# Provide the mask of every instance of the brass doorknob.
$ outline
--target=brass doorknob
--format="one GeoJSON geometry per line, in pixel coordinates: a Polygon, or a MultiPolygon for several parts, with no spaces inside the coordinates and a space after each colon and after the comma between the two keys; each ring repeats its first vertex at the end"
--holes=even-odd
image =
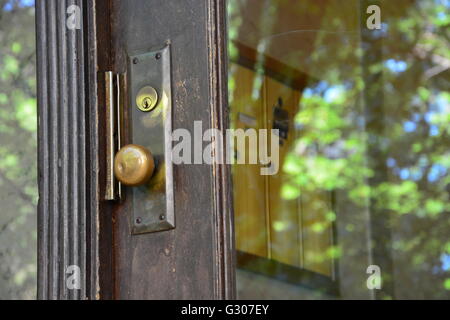
{"type": "Polygon", "coordinates": [[[155,164],[154,159],[150,151],[144,147],[133,144],[129,144],[120,149],[120,151],[116,154],[114,164],[114,174],[119,181],[125,185],[130,186],[139,186],[144,184],[149,181],[154,172],[155,164]]]}

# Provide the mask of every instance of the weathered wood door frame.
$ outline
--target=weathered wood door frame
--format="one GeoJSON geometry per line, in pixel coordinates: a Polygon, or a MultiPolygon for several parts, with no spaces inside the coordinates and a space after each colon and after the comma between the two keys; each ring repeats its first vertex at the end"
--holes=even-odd
{"type": "Polygon", "coordinates": [[[98,220],[100,213],[99,193],[98,124],[96,74],[97,57],[96,34],[92,32],[95,22],[95,1],[80,1],[38,0],[36,4],[38,105],[38,164],[39,194],[38,217],[38,299],[94,299],[99,297],[99,228],[98,220]],[[68,30],[66,23],[67,17],[66,10],[71,3],[81,8],[82,22],[80,29],[68,30]],[[66,283],[66,269],[72,265],[80,267],[81,290],[68,290],[66,283]]]}
{"type": "MultiPolygon", "coordinates": [[[[115,67],[113,47],[115,43],[113,29],[114,23],[113,0],[36,0],[38,84],[39,150],[38,159],[39,195],[38,218],[38,299],[113,299],[118,297],[115,275],[114,226],[113,217],[117,208],[114,204],[102,200],[105,178],[104,140],[105,121],[103,109],[104,104],[101,83],[98,75],[115,67]],[[66,9],[75,4],[81,11],[81,28],[68,28],[67,19],[70,15],[66,9]],[[73,270],[68,270],[69,266],[79,266],[81,283],[79,291],[67,288],[67,280],[73,270]]],[[[214,264],[214,289],[202,296],[211,299],[235,298],[233,229],[230,168],[226,165],[211,166],[212,174],[212,223],[208,227],[214,236],[210,248],[213,252],[199,252],[214,258],[207,263],[214,264]]],[[[225,24],[225,0],[204,0],[206,12],[197,23],[202,24],[201,35],[206,37],[206,47],[197,49],[207,54],[208,65],[201,72],[208,70],[208,103],[204,106],[210,115],[211,127],[222,130],[228,127],[226,31],[225,24]]],[[[186,298],[196,298],[196,292],[187,285],[186,298]]],[[[175,297],[168,295],[167,299],[175,297]]]]}

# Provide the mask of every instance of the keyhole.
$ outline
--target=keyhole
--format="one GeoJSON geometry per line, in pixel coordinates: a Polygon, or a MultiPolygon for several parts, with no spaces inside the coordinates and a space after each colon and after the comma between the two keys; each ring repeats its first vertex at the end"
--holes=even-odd
{"type": "Polygon", "coordinates": [[[136,98],[136,103],[138,107],[141,111],[148,112],[152,110],[152,109],[156,107],[158,100],[158,95],[155,89],[152,87],[147,86],[147,87],[142,88],[139,92],[136,98]]]}
{"type": "Polygon", "coordinates": [[[151,102],[152,101],[148,98],[147,97],[144,101],[144,105],[145,109],[146,109],[150,108],[151,102]]]}

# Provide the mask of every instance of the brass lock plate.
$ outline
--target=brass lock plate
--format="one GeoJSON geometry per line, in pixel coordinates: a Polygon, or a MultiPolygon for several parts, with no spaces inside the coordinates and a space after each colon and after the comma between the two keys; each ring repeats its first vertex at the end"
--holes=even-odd
{"type": "Polygon", "coordinates": [[[155,160],[155,172],[147,185],[130,188],[132,193],[132,218],[131,225],[133,234],[141,234],[169,230],[175,228],[174,197],[172,156],[172,106],[170,45],[167,45],[162,49],[135,55],[129,57],[128,65],[129,101],[128,105],[131,125],[131,143],[142,146],[150,150],[155,160]]]}

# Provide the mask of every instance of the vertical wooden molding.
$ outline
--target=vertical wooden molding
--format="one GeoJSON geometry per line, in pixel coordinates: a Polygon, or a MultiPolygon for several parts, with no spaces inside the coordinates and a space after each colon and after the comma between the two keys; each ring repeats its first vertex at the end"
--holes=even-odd
{"type": "Polygon", "coordinates": [[[95,1],[69,0],[37,0],[36,5],[38,105],[38,168],[39,190],[38,221],[38,299],[47,299],[85,300],[99,298],[98,261],[99,202],[98,181],[98,133],[96,61],[95,1]],[[68,289],[66,283],[67,277],[66,270],[68,266],[79,266],[81,273],[81,287],[78,291],[68,289]],[[81,28],[72,30],[67,27],[66,22],[68,17],[67,8],[72,5],[77,5],[81,10],[81,28]]]}
{"type": "MultiPolygon", "coordinates": [[[[224,164],[213,164],[214,221],[215,249],[215,288],[214,293],[216,299],[236,299],[235,278],[235,255],[233,209],[231,166],[224,164]]],[[[208,32],[209,86],[211,117],[211,128],[215,128],[223,132],[229,128],[228,85],[228,64],[226,14],[226,0],[208,0],[208,32]]],[[[227,150],[224,146],[221,151],[215,148],[215,152],[223,152],[222,158],[226,159],[227,150]]],[[[226,142],[224,138],[221,145],[226,146],[226,142]]]]}

